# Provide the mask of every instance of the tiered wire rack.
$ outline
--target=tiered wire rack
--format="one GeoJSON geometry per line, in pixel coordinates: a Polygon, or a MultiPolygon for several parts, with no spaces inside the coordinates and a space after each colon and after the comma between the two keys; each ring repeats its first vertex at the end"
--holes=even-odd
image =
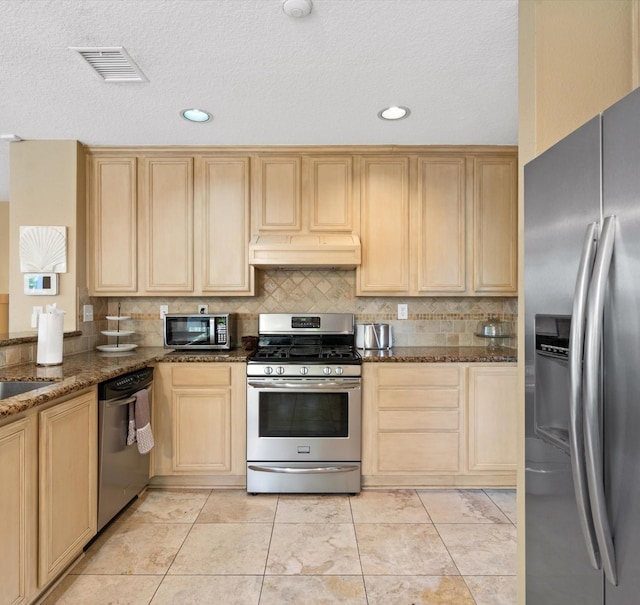
{"type": "Polygon", "coordinates": [[[115,329],[102,330],[101,333],[111,339],[115,339],[115,341],[105,345],[99,345],[95,348],[103,352],[124,352],[134,350],[139,345],[131,343],[122,343],[119,339],[125,338],[135,333],[133,330],[122,330],[119,323],[130,319],[130,317],[121,315],[121,306],[118,302],[118,313],[114,316],[107,315],[106,319],[111,322],[115,322],[115,329]]]}

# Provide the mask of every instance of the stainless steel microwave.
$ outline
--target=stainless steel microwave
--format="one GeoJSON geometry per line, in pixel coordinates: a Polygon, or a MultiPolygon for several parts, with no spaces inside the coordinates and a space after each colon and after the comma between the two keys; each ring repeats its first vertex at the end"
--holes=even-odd
{"type": "Polygon", "coordinates": [[[163,338],[165,347],[175,349],[230,349],[234,338],[235,326],[235,318],[233,314],[195,314],[191,315],[167,314],[164,318],[163,338]]]}

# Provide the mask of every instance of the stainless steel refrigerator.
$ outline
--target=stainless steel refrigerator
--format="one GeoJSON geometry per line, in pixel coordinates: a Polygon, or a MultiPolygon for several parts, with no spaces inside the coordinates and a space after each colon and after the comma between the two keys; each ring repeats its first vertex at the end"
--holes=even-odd
{"type": "Polygon", "coordinates": [[[628,605],[640,603],[640,88],[588,122],[525,166],[525,339],[526,561],[527,605],[628,605]]]}

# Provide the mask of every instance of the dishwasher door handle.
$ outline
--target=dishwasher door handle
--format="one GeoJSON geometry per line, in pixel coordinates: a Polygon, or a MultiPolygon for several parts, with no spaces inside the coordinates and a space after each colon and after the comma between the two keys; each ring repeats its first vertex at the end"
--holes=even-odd
{"type": "Polygon", "coordinates": [[[104,402],[105,407],[117,407],[130,404],[136,402],[136,397],[129,397],[122,399],[112,399],[104,402]]]}

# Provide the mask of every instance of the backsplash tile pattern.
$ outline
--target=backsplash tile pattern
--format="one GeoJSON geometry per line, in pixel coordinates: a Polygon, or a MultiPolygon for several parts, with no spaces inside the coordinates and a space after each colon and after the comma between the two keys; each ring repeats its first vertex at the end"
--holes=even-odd
{"type": "MultiPolygon", "coordinates": [[[[89,297],[87,289],[78,289],[78,328],[82,335],[64,338],[64,355],[91,350],[97,345],[114,342],[114,338],[107,338],[100,331],[115,328],[114,322],[105,320],[107,315],[117,315],[119,302],[121,314],[132,318],[121,323],[121,329],[136,331],[124,341],[144,346],[162,346],[162,321],[159,315],[159,305],[168,304],[170,313],[197,313],[197,304],[208,303],[210,313],[223,312],[235,313],[237,318],[236,346],[242,335],[257,335],[259,313],[272,312],[294,312],[307,313],[344,312],[355,313],[356,323],[383,322],[393,325],[394,346],[487,346],[491,344],[488,339],[475,336],[477,323],[494,315],[512,324],[515,337],[506,339],[499,344],[517,347],[517,297],[421,297],[355,297],[356,271],[284,270],[256,271],[256,297],[149,297],[103,298],[89,297]],[[92,304],[94,309],[94,322],[82,322],[81,310],[84,304],[92,304]],[[397,306],[400,302],[408,304],[408,320],[397,320],[397,306]]],[[[0,347],[0,367],[35,361],[37,354],[37,342],[30,342],[0,347]]]]}
{"type": "MultiPolygon", "coordinates": [[[[143,346],[162,346],[162,322],[159,315],[159,304],[169,304],[169,313],[197,313],[197,304],[208,303],[210,313],[223,312],[235,313],[237,317],[237,336],[257,334],[258,315],[262,313],[287,312],[315,313],[330,312],[349,312],[355,314],[357,323],[384,322],[393,325],[395,346],[485,346],[489,344],[488,339],[474,336],[478,321],[485,320],[493,315],[512,324],[514,331],[517,325],[517,297],[421,297],[355,297],[356,271],[282,270],[270,270],[256,272],[256,290],[258,294],[254,297],[195,297],[141,298],[137,297],[108,299],[108,314],[117,314],[117,303],[121,303],[121,314],[132,317],[122,327],[136,332],[129,340],[143,346]],[[397,307],[398,303],[407,303],[409,312],[407,320],[397,320],[397,307]]],[[[503,345],[516,347],[515,333],[513,338],[504,339],[503,345]]],[[[95,315],[102,320],[104,315],[95,315]]]]}

